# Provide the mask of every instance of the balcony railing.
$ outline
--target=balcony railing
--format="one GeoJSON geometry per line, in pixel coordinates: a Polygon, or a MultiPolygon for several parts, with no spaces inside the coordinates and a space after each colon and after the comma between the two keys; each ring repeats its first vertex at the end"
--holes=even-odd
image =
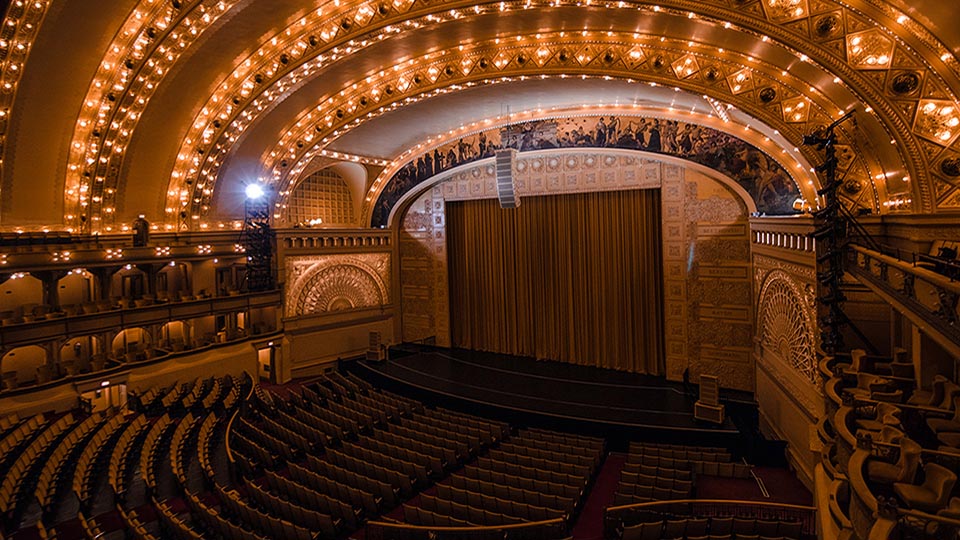
{"type": "Polygon", "coordinates": [[[849,248],[846,270],[889,302],[946,349],[960,356],[960,312],[957,307],[960,296],[960,283],[942,274],[923,267],[916,263],[856,245],[849,248]]]}
{"type": "Polygon", "coordinates": [[[335,229],[313,228],[294,228],[290,229],[277,229],[276,233],[278,249],[282,251],[305,250],[319,251],[342,250],[380,250],[389,249],[393,242],[393,234],[391,230],[371,229],[335,229]]]}
{"type": "Polygon", "coordinates": [[[9,348],[42,343],[59,336],[69,337],[91,335],[114,329],[136,327],[247,310],[260,307],[279,306],[282,301],[281,290],[200,299],[115,309],[53,318],[0,326],[0,347],[9,348]]]}
{"type": "Polygon", "coordinates": [[[812,218],[802,216],[786,218],[751,218],[750,222],[752,243],[756,246],[761,246],[801,253],[814,253],[816,249],[816,240],[810,235],[813,231],[813,223],[812,218]]]}

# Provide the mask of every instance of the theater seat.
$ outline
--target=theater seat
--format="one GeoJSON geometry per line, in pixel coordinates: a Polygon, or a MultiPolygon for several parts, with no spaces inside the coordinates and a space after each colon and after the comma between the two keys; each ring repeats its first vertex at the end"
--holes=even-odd
{"type": "Polygon", "coordinates": [[[945,517],[956,520],[960,520],[960,497],[953,497],[950,501],[949,507],[939,510],[937,513],[937,515],[945,517]]]}
{"type": "Polygon", "coordinates": [[[935,376],[930,390],[915,390],[908,401],[911,405],[934,406],[942,401],[944,396],[944,384],[950,381],[941,375],[935,376]]]}
{"type": "Polygon", "coordinates": [[[960,432],[960,395],[953,398],[953,406],[952,406],[954,413],[952,418],[927,418],[927,424],[934,433],[947,432],[960,432]]]}
{"type": "Polygon", "coordinates": [[[957,479],[957,475],[945,467],[932,463],[928,463],[924,466],[925,478],[923,484],[919,485],[900,483],[894,483],[894,489],[897,495],[910,507],[929,512],[935,512],[947,506],[947,502],[957,479]]]}
{"type": "Polygon", "coordinates": [[[898,483],[912,483],[920,463],[921,446],[907,437],[900,437],[900,454],[896,463],[888,463],[880,460],[872,459],[867,462],[867,476],[871,481],[885,484],[898,483]]]}

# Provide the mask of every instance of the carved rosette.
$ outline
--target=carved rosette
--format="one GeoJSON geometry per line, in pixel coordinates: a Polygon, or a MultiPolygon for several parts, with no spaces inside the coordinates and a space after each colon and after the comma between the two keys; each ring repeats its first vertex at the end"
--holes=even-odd
{"type": "Polygon", "coordinates": [[[758,325],[760,346],[790,365],[806,379],[813,383],[817,383],[817,375],[814,338],[815,332],[814,321],[804,289],[788,274],[781,270],[772,270],[766,277],[760,292],[760,298],[758,308],[758,325]]]}
{"type": "Polygon", "coordinates": [[[381,306],[390,303],[389,284],[390,273],[389,254],[361,254],[344,256],[299,257],[288,259],[287,266],[289,288],[287,295],[287,316],[291,317],[381,306]]]}

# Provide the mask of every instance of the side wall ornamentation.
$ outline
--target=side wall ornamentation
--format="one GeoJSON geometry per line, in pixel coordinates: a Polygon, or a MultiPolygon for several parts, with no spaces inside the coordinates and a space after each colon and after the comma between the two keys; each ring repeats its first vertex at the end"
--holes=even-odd
{"type": "Polygon", "coordinates": [[[717,375],[723,387],[747,391],[754,391],[754,369],[752,359],[753,316],[750,283],[750,251],[747,209],[741,200],[725,186],[698,171],[672,164],[663,164],[662,209],[665,331],[667,377],[671,380],[682,380],[684,371],[689,369],[691,380],[697,381],[701,373],[717,375]]]}
{"type": "Polygon", "coordinates": [[[291,317],[380,306],[390,303],[390,258],[388,253],[287,257],[285,272],[287,287],[285,302],[287,317],[291,317]]]}
{"type": "Polygon", "coordinates": [[[450,346],[446,240],[445,203],[441,188],[435,185],[431,190],[424,193],[409,207],[404,217],[399,233],[401,325],[403,341],[417,341],[435,337],[437,345],[450,346]]]}
{"type": "Polygon", "coordinates": [[[815,435],[816,426],[823,413],[823,396],[817,384],[816,336],[817,332],[816,313],[815,272],[812,265],[807,266],[766,255],[754,254],[754,291],[757,302],[757,335],[754,353],[756,360],[757,398],[761,415],[761,427],[768,435],[788,442],[787,452],[801,479],[812,487],[813,470],[819,459],[818,439],[815,435]]]}

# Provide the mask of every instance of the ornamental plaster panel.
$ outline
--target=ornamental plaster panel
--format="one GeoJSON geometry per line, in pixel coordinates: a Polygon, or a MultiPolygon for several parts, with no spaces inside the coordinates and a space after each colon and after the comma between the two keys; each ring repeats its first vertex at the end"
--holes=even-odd
{"type": "Polygon", "coordinates": [[[390,303],[391,257],[389,253],[370,253],[362,254],[306,256],[286,257],[285,270],[287,289],[285,305],[287,317],[385,305],[390,303]]]}

